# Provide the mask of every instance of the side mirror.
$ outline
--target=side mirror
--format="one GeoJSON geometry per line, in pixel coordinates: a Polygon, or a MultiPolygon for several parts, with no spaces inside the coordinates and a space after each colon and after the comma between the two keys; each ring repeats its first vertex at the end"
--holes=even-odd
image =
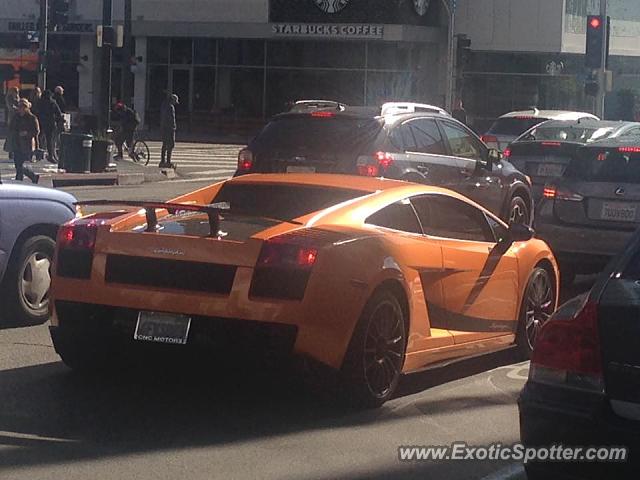
{"type": "Polygon", "coordinates": [[[531,240],[534,236],[535,232],[532,228],[527,225],[521,224],[510,224],[508,232],[508,237],[511,242],[519,242],[531,240]]]}

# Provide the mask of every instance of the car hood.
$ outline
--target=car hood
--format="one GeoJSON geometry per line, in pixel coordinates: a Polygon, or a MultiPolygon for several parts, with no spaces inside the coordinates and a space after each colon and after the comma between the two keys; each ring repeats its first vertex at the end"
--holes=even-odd
{"type": "Polygon", "coordinates": [[[29,185],[20,183],[4,182],[0,184],[0,199],[26,199],[43,200],[56,201],[68,205],[72,210],[74,207],[73,205],[76,200],[74,196],[63,191],[43,187],[34,185],[29,185]]]}

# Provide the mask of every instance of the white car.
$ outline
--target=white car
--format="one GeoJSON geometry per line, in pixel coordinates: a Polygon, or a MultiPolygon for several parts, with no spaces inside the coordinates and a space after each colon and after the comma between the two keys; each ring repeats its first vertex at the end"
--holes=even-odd
{"type": "Polygon", "coordinates": [[[587,118],[597,120],[600,119],[592,114],[584,112],[567,111],[557,110],[540,110],[533,108],[529,110],[511,112],[501,116],[495,121],[491,127],[481,138],[488,147],[502,151],[522,134],[534,126],[547,120],[558,120],[573,121],[587,118]]]}

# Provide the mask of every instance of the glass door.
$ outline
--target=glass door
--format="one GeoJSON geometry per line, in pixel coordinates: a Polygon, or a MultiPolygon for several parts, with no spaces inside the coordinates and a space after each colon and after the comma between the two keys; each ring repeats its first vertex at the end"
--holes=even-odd
{"type": "Polygon", "coordinates": [[[187,67],[170,67],[169,92],[178,95],[180,104],[176,105],[176,116],[178,124],[178,129],[180,129],[180,123],[185,123],[189,122],[191,109],[191,70],[187,67]]]}

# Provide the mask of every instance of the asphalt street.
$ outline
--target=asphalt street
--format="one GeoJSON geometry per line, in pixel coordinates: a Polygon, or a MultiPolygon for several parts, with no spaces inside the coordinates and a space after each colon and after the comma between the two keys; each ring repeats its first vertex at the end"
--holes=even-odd
{"type": "MultiPolygon", "coordinates": [[[[528,363],[518,360],[513,350],[486,356],[403,378],[398,396],[376,411],[355,412],[336,406],[328,396],[307,387],[289,367],[268,367],[262,364],[242,365],[232,358],[204,357],[170,364],[150,362],[142,368],[109,377],[85,377],[71,373],[54,352],[46,325],[27,328],[0,330],[0,476],[1,480],[76,479],[247,479],[251,478],[280,479],[525,479],[522,467],[516,463],[493,461],[400,462],[398,458],[399,445],[445,445],[462,441],[471,445],[512,444],[520,440],[516,400],[528,373],[528,363]]],[[[176,180],[129,187],[75,187],[66,189],[81,199],[167,199],[195,189],[221,177],[217,172],[214,179],[209,174],[182,176],[176,180]]],[[[589,287],[589,278],[562,294],[563,300],[589,287]]],[[[200,148],[208,157],[209,146],[200,148]]]]}

